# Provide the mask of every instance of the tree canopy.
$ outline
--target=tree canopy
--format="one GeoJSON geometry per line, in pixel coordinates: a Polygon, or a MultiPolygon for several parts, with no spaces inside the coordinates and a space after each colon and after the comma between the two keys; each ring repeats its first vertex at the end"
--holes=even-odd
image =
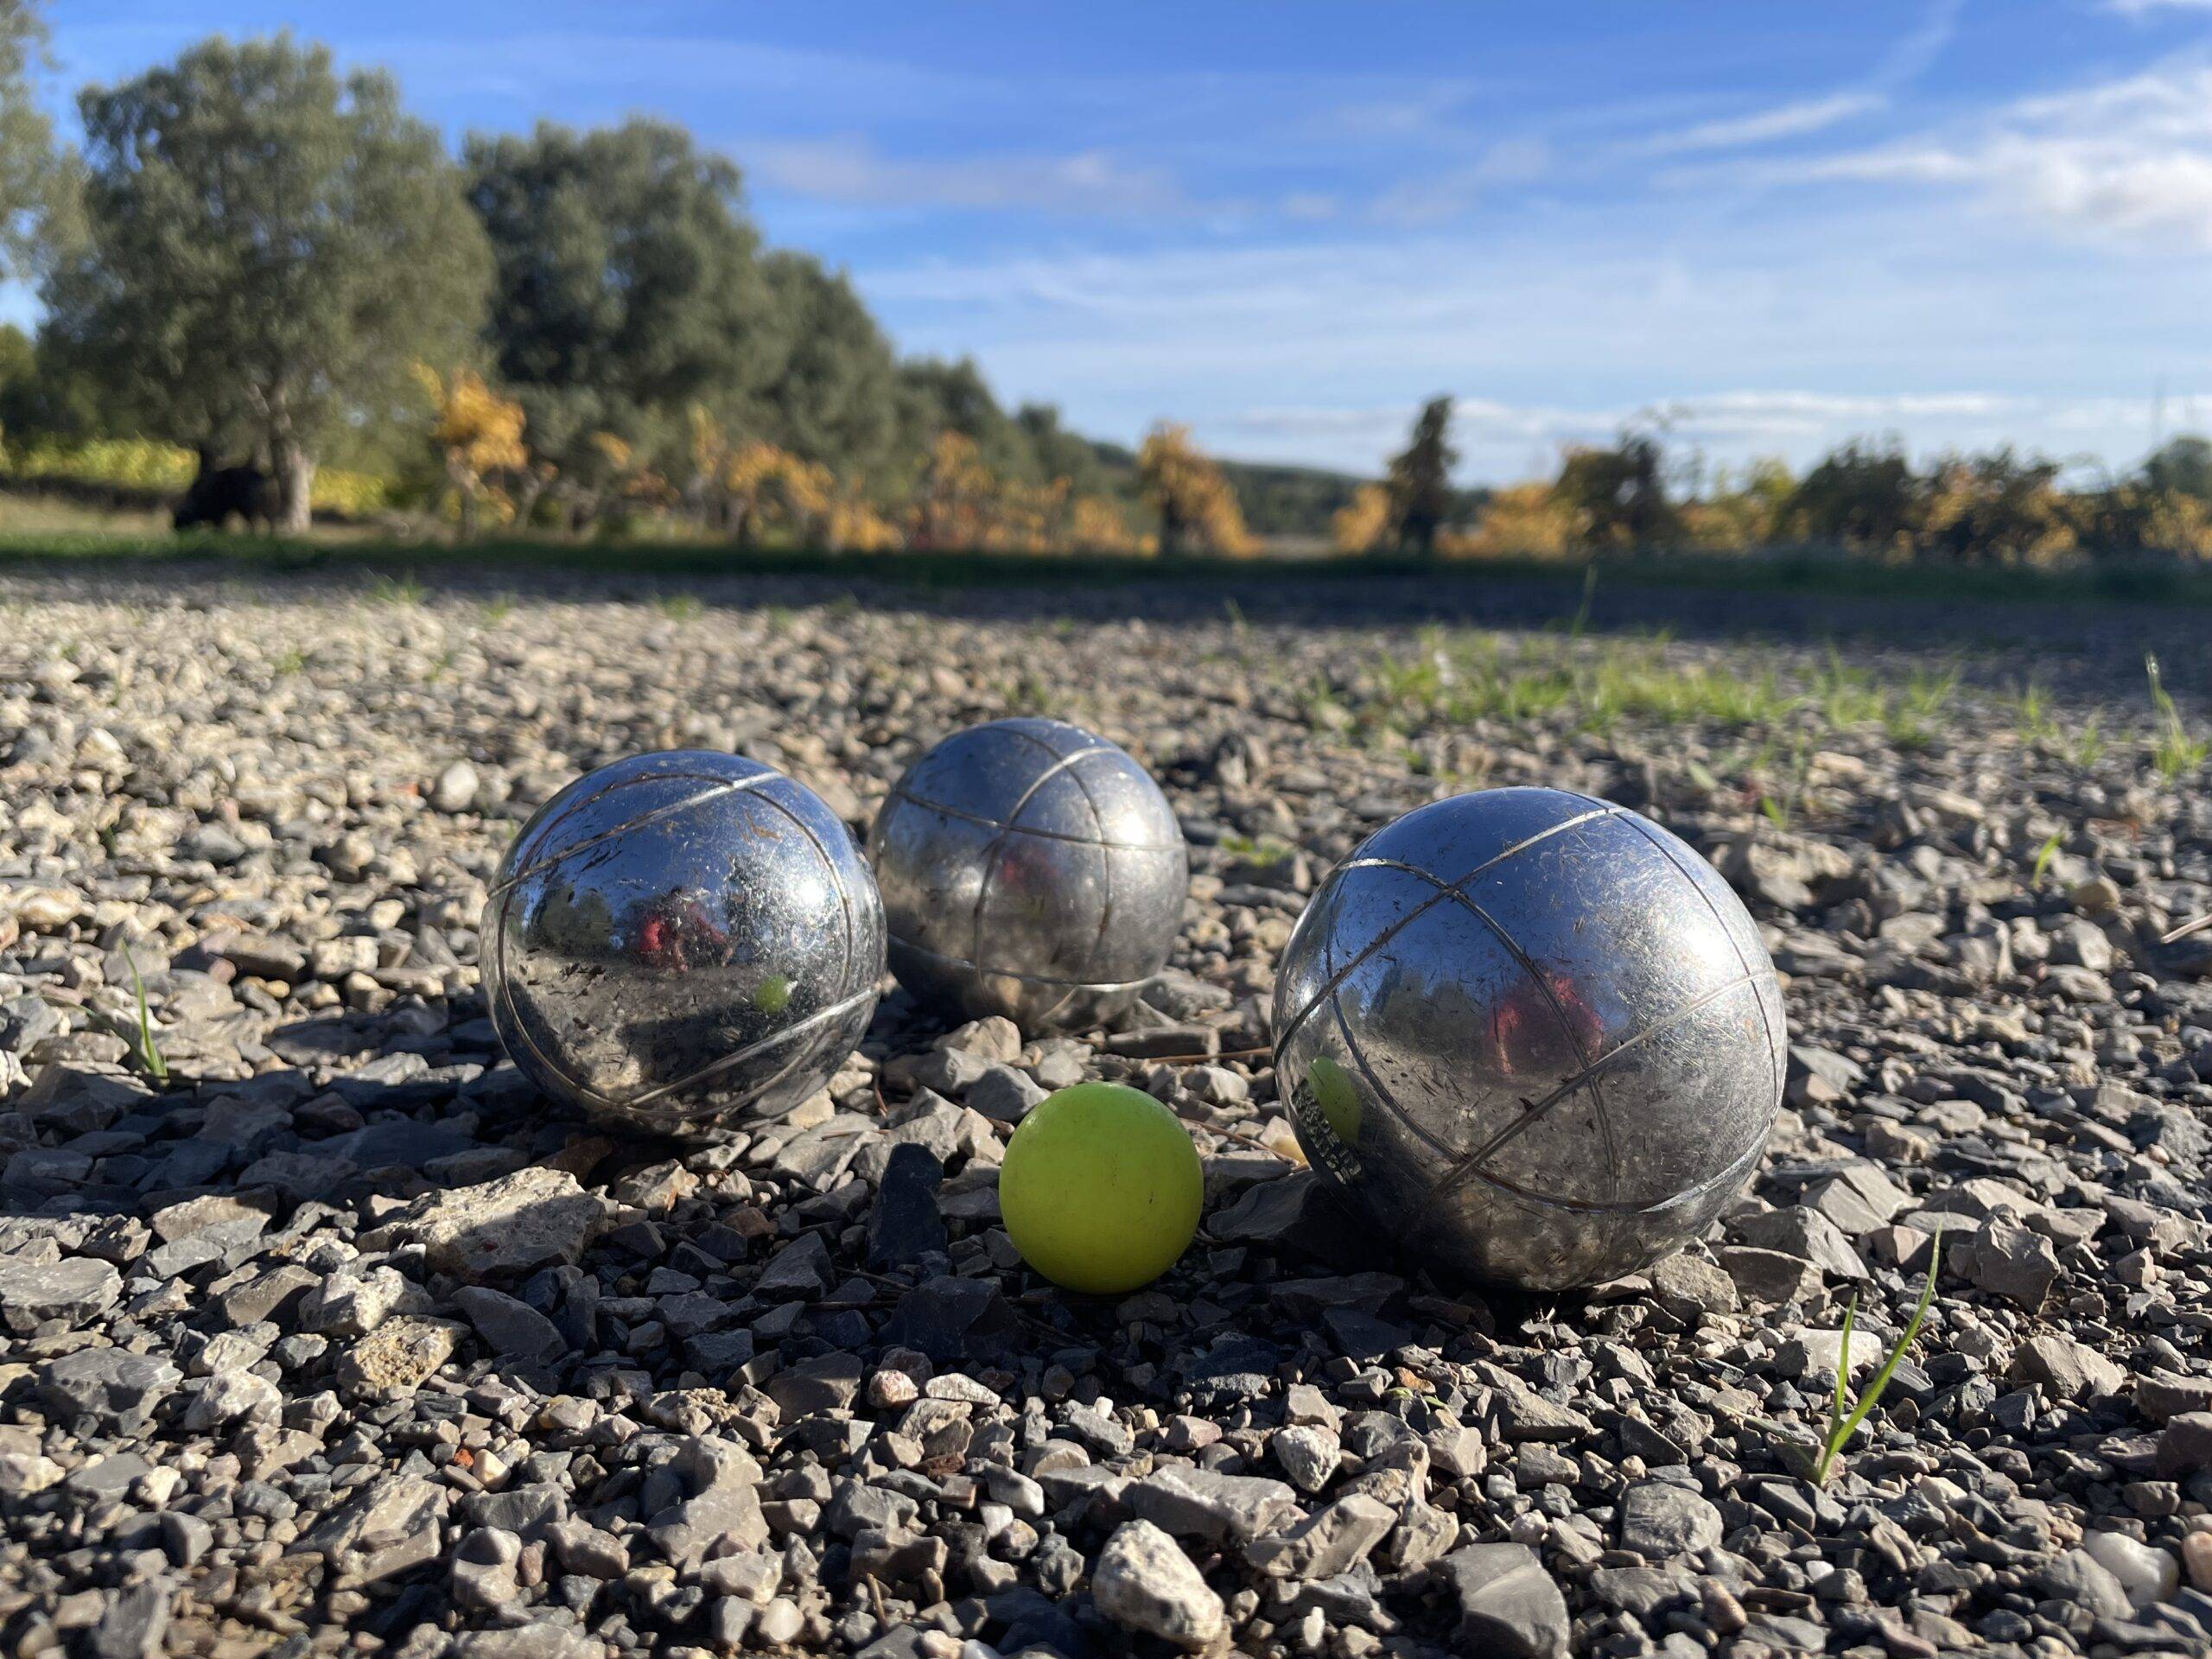
{"type": "Polygon", "coordinates": [[[899,373],[895,353],[844,274],[829,272],[810,255],[778,251],[763,261],[770,301],[784,346],[777,372],[763,391],[765,424],[779,445],[806,461],[846,469],[864,479],[879,477],[893,462],[899,435],[899,373]]]}
{"type": "Polygon", "coordinates": [[[1402,550],[1427,556],[1434,552],[1437,534],[1450,512],[1453,496],[1449,475],[1459,455],[1448,440],[1453,399],[1441,395],[1426,404],[1416,418],[1407,448],[1389,462],[1388,486],[1394,527],[1402,550]]]}
{"type": "Polygon", "coordinates": [[[740,171],[726,159],[700,151],[686,130],[663,122],[635,118],[616,127],[583,132],[543,123],[529,136],[472,137],[465,149],[469,196],[490,242],[495,272],[486,339],[498,378],[526,409],[531,448],[569,472],[584,469],[598,434],[610,434],[649,463],[675,468],[687,442],[688,410],[699,404],[733,429],[756,426],[770,383],[791,350],[759,257],[760,237],[742,209],[740,171]]]}
{"type": "Polygon", "coordinates": [[[34,98],[33,73],[44,52],[48,35],[38,0],[0,0],[0,277],[21,278],[34,271],[70,204],[69,172],[66,159],[56,153],[52,124],[34,98]]]}
{"type": "Polygon", "coordinates": [[[280,478],[288,527],[303,527],[316,459],[351,419],[386,415],[409,400],[410,365],[424,357],[447,361],[467,349],[480,320],[487,267],[482,238],[435,130],[404,113],[391,77],[374,70],[339,76],[327,51],[281,36],[235,44],[214,38],[118,87],[88,89],[79,100],[86,132],[85,240],[48,281],[48,333],[119,414],[215,454],[246,444],[264,454],[280,478]]]}

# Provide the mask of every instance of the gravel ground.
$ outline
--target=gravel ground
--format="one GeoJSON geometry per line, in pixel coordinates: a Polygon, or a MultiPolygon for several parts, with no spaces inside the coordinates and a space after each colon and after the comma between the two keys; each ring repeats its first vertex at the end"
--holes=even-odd
{"type": "MultiPolygon", "coordinates": [[[[1977,649],[1954,684],[1915,626],[1840,647],[1417,633],[1418,591],[1328,595],[910,595],[866,605],[762,583],[662,603],[574,582],[513,595],[182,575],[164,588],[51,575],[0,582],[0,1628],[9,1653],[581,1656],[617,1651],[1332,1655],[2196,1653],[2212,1647],[2212,930],[2163,941],[2212,908],[2212,773],[2174,743],[2157,766],[2136,625],[2022,628],[2044,645],[1977,649]],[[1193,898],[1172,968],[1117,1029],[1034,1041],[1002,1022],[933,1028],[894,993],[833,1086],[787,1120],[705,1149],[606,1133],[539,1098],[498,1052],[474,968],[484,886],[521,817],[580,770],[645,747],[732,747],[791,771],[857,827],[919,747],[971,720],[1043,709],[1121,741],[1162,779],[1193,843],[1193,898]],[[1634,1280],[1556,1300],[1487,1294],[1367,1253],[1299,1164],[1266,1055],[1272,966],[1306,893],[1363,834],[1425,798],[1484,783],[1554,783],[1647,810],[1711,855],[1752,905],[1786,978],[1795,1046],[1783,1119],[1748,1195],[1709,1239],[1634,1280]],[[995,1169],[1011,1126],[1046,1088],[1090,1076],[1134,1081],[1181,1112],[1205,1154],[1210,1205],[1198,1243],[1162,1282],[1117,1303],[1066,1297],[1024,1274],[996,1220],[995,1169]],[[1802,1478],[1840,1366],[1864,1380],[1941,1254],[1923,1335],[1827,1485],[1802,1478]],[[1521,685],[1527,699],[1471,709],[1468,675],[1521,685]],[[133,964],[151,1007],[159,1067],[140,1053],[133,964]],[[1643,689],[1599,707],[1609,664],[1643,689]]],[[[2202,683],[2201,630],[2159,620],[2185,694],[2202,683]]]]}

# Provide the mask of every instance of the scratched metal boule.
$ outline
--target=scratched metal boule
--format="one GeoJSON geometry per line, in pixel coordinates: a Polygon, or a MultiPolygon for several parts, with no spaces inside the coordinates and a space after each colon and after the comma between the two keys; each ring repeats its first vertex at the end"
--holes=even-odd
{"type": "Polygon", "coordinates": [[[1737,896],[1698,853],[1647,818],[1603,801],[1554,789],[1511,787],[1461,795],[1415,810],[1373,835],[1332,873],[1306,909],[1286,950],[1275,989],[1276,1071],[1311,1161],[1414,1256],[1484,1280],[1541,1290],[1599,1281],[1637,1270],[1698,1236],[1735,1198],[1763,1151],[1779,1103],[1787,1055],[1782,992],[1758,932],[1737,896]]]}
{"type": "Polygon", "coordinates": [[[1180,925],[1188,885],[1188,855],[1177,818],[1156,784],[1128,754],[1104,739],[1060,721],[1014,717],[958,731],[925,753],[895,784],[872,828],[868,847],[887,906],[891,967],[917,999],[957,1017],[1006,1016],[1031,1031],[1092,1025],[1128,1007],[1166,963],[1180,925]]]}
{"type": "Polygon", "coordinates": [[[634,755],[588,773],[555,795],[528,822],[503,859],[486,908],[484,977],[493,1021],[511,1057],[541,1085],[607,1123],[672,1134],[700,1134],[781,1115],[823,1087],[867,1030],[884,963],[883,913],[874,880],[850,831],[811,791],[768,767],[725,753],[676,751],[634,755]]]}

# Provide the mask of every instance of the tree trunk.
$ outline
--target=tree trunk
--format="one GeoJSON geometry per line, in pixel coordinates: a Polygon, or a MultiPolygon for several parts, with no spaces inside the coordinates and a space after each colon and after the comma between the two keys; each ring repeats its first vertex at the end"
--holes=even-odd
{"type": "Polygon", "coordinates": [[[514,532],[527,535],[537,504],[550,480],[533,469],[524,472],[517,490],[512,523],[514,532]]]}
{"type": "Polygon", "coordinates": [[[317,462],[304,452],[294,439],[280,438],[272,444],[272,460],[278,485],[281,511],[278,527],[284,534],[294,535],[306,533],[311,524],[311,492],[317,462]]]}

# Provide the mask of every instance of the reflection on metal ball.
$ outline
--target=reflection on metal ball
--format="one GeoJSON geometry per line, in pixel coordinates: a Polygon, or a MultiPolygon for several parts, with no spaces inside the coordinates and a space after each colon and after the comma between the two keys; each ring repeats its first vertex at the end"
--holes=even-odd
{"type": "Polygon", "coordinates": [[[594,771],[560,791],[530,819],[502,861],[489,898],[481,946],[493,1021],[509,1054],[539,1085],[609,1124],[675,1135],[702,1134],[784,1114],[825,1084],[868,1028],[884,962],[883,912],[874,883],[849,830],[813,792],[769,767],[724,753],[677,751],[635,755],[594,771]]]}
{"type": "Polygon", "coordinates": [[[1175,816],[1158,786],[1122,749],[1077,727],[1052,720],[1015,717],[957,732],[922,754],[894,786],[873,826],[868,846],[885,899],[893,972],[918,1000],[959,1016],[1007,1015],[1025,1030],[1076,1027],[1103,1019],[1128,1004],[1166,963],[1179,926],[1188,885],[1187,851],[1175,816]]]}
{"type": "Polygon", "coordinates": [[[1303,913],[1281,963],[1275,999],[1277,1076],[1311,1162],[1414,1256],[1477,1279],[1541,1291],[1601,1281],[1639,1269],[1700,1234],[1732,1202],[1764,1151],[1785,1080],[1786,1033],[1778,981],[1752,920],[1729,887],[1694,849],[1642,816],[1598,799],[1548,789],[1509,788],[1458,796],[1414,810],[1373,835],[1331,874],[1303,913]]]}

